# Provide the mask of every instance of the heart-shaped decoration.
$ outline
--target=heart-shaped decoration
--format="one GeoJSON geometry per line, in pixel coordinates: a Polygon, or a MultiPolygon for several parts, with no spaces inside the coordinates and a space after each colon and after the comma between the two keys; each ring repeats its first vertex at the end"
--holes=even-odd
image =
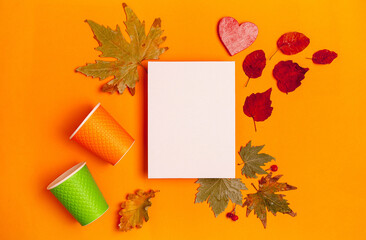
{"type": "Polygon", "coordinates": [[[218,27],[219,35],[222,42],[228,51],[231,56],[232,56],[242,51],[250,46],[256,40],[258,33],[258,28],[255,24],[250,22],[246,22],[239,24],[237,20],[231,17],[225,17],[220,20],[218,27]]]}

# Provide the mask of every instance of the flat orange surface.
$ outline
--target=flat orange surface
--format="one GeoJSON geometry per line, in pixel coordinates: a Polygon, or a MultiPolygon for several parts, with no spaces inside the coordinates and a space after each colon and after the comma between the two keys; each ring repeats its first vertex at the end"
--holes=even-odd
{"type": "MultiPolygon", "coordinates": [[[[122,95],[109,95],[100,91],[101,82],[74,72],[75,68],[97,59],[98,52],[92,49],[98,46],[85,19],[114,27],[117,23],[123,28],[124,14],[121,1],[16,1],[1,0],[0,5],[1,52],[0,109],[1,156],[0,239],[239,239],[363,239],[366,233],[364,222],[366,212],[365,201],[366,191],[364,174],[366,170],[365,141],[365,123],[366,83],[364,74],[366,53],[365,42],[366,4],[365,0],[249,1],[205,1],[201,0],[181,1],[128,1],[128,5],[150,26],[155,17],[161,17],[163,27],[168,38],[165,45],[171,48],[161,56],[161,60],[236,60],[236,107],[237,151],[251,139],[255,145],[266,144],[265,151],[275,157],[284,181],[296,186],[298,190],[285,193],[298,217],[293,218],[287,215],[269,216],[267,230],[263,229],[259,220],[251,214],[247,219],[243,208],[238,209],[239,220],[235,223],[227,220],[223,214],[216,219],[207,204],[193,204],[197,186],[193,180],[147,180],[146,123],[146,76],[143,71],[134,98],[126,92],[122,95]],[[110,206],[108,212],[95,222],[82,228],[45,187],[68,167],[85,160],[110,206]],[[116,167],[102,161],[67,138],[98,101],[102,104],[136,140],[135,146],[116,167]],[[251,80],[249,87],[243,88],[246,78],[241,65],[246,55],[255,49],[263,49],[268,56],[275,51],[278,37],[288,31],[304,32],[312,41],[302,53],[287,57],[279,53],[268,63],[261,78],[251,80]],[[117,230],[119,206],[126,194],[139,188],[160,190],[149,211],[150,219],[141,229],[124,233],[117,230]],[[218,38],[216,29],[219,18],[230,15],[240,22],[251,21],[259,26],[259,36],[251,47],[233,57],[228,55],[218,38]],[[287,95],[279,91],[271,74],[273,67],[279,60],[293,59],[302,66],[310,68],[302,85],[294,92],[287,95]],[[272,86],[273,115],[267,120],[257,124],[258,132],[254,132],[252,120],[243,114],[242,109],[245,98],[253,92],[262,92],[272,86]],[[339,56],[331,65],[317,66],[305,58],[324,47],[338,52],[339,56]]],[[[246,184],[252,193],[251,181],[245,180],[246,184]]],[[[237,177],[241,173],[238,166],[237,177]]]]}

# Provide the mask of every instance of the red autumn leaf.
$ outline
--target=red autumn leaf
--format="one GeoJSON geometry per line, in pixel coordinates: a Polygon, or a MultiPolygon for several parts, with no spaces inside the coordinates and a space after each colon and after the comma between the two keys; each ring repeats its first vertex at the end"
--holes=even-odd
{"type": "MultiPolygon", "coordinates": [[[[278,48],[275,53],[279,50],[284,54],[287,55],[293,55],[298,53],[302,51],[309,45],[310,41],[310,39],[303,34],[298,32],[289,32],[284,34],[278,39],[277,44],[277,48],[278,48]]],[[[270,59],[272,58],[274,54],[273,54],[270,59]]]]}
{"type": "Polygon", "coordinates": [[[325,49],[317,51],[313,54],[312,59],[313,63],[318,64],[329,64],[338,56],[335,52],[325,49]]]}
{"type": "Polygon", "coordinates": [[[287,60],[289,61],[281,61],[277,64],[275,66],[273,70],[273,75],[274,77],[277,81],[277,85],[280,91],[286,93],[294,91],[295,89],[301,85],[301,81],[305,78],[305,73],[310,69],[308,68],[304,68],[300,67],[297,63],[295,63],[291,60],[287,60]]]}
{"type": "Polygon", "coordinates": [[[246,75],[249,77],[247,81],[246,86],[247,86],[250,79],[251,78],[257,78],[261,76],[262,72],[266,65],[266,59],[265,54],[263,50],[257,50],[247,55],[243,63],[243,69],[246,75]]]}
{"type": "Polygon", "coordinates": [[[243,109],[244,112],[247,116],[252,118],[254,123],[255,131],[257,130],[256,127],[256,122],[263,121],[267,119],[271,115],[273,108],[274,107],[271,107],[272,100],[271,102],[270,98],[272,87],[265,92],[261,93],[254,93],[247,97],[244,104],[243,109]]]}

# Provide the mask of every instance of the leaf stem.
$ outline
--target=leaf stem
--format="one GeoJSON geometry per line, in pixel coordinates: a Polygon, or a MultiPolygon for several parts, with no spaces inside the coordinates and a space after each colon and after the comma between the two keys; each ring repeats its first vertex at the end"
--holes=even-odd
{"type": "Polygon", "coordinates": [[[145,71],[147,74],[147,69],[144,65],[143,66],[141,62],[139,62],[138,65],[142,67],[145,71]]]}
{"type": "Polygon", "coordinates": [[[247,87],[250,79],[250,76],[246,82],[245,87],[247,87]]]}
{"type": "Polygon", "coordinates": [[[253,120],[255,131],[256,132],[257,132],[256,123],[254,119],[255,118],[252,118],[253,120]]]}
{"type": "Polygon", "coordinates": [[[313,58],[310,58],[306,57],[305,59],[313,60],[313,58]]]}
{"type": "Polygon", "coordinates": [[[272,55],[269,59],[270,61],[275,54],[276,54],[279,49],[277,47],[277,49],[272,55]]]}
{"type": "Polygon", "coordinates": [[[251,184],[254,188],[257,192],[258,190],[254,184],[252,182],[251,184]]]}

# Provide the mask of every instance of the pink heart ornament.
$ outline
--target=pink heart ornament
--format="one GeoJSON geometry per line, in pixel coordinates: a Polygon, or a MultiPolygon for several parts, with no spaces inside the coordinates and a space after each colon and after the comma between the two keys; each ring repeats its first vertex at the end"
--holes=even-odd
{"type": "Polygon", "coordinates": [[[218,28],[220,38],[223,44],[226,48],[230,55],[232,56],[242,51],[250,46],[256,40],[258,33],[258,27],[254,23],[248,22],[244,22],[239,25],[238,21],[231,17],[225,17],[220,20],[218,28]]]}

